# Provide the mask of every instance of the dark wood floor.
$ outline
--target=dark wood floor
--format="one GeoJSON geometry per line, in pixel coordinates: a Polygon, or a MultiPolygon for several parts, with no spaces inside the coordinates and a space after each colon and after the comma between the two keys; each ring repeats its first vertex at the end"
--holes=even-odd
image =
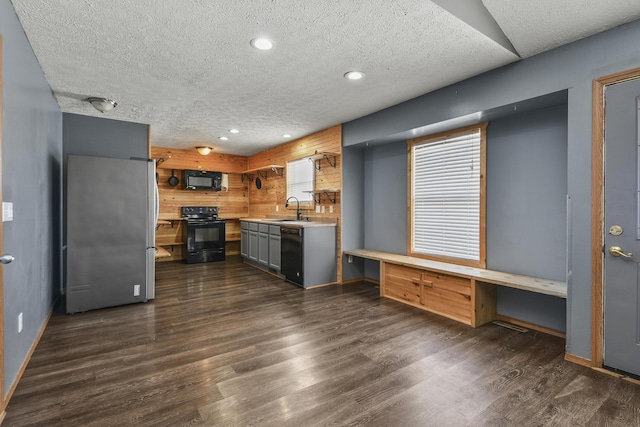
{"type": "Polygon", "coordinates": [[[389,300],[380,300],[377,287],[366,283],[303,290],[250,267],[233,258],[223,263],[198,264],[160,263],[157,269],[157,299],[153,302],[71,315],[54,315],[8,407],[4,426],[298,426],[333,425],[420,426],[478,426],[581,425],[640,426],[640,387],[564,361],[564,340],[534,332],[521,333],[491,324],[475,329],[389,300]]]}

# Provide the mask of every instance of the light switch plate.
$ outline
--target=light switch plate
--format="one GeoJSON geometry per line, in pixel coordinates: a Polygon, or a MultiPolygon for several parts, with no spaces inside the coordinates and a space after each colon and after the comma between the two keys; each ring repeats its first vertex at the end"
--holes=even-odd
{"type": "Polygon", "coordinates": [[[11,202],[3,202],[2,205],[2,221],[5,222],[13,221],[13,203],[11,202]]]}

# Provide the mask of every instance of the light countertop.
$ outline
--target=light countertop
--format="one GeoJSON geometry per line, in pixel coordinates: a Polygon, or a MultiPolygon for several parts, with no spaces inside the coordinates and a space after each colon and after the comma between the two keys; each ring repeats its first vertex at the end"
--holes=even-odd
{"type": "Polygon", "coordinates": [[[289,227],[305,228],[318,227],[336,227],[336,223],[332,222],[306,221],[291,220],[289,219],[284,220],[280,219],[262,218],[242,218],[241,221],[252,222],[273,225],[289,227]]]}

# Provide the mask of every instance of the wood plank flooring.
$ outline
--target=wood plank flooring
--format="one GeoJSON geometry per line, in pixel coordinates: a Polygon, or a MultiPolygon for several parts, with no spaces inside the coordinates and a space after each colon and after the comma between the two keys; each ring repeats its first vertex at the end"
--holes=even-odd
{"type": "Polygon", "coordinates": [[[380,291],[374,285],[363,283],[304,290],[243,264],[237,257],[230,257],[226,262],[190,265],[174,262],[157,264],[157,299],[152,302],[70,315],[54,314],[8,406],[3,426],[320,426],[328,425],[417,426],[582,426],[640,426],[640,387],[564,361],[564,340],[532,331],[524,334],[491,324],[475,329],[378,296],[380,291]]]}

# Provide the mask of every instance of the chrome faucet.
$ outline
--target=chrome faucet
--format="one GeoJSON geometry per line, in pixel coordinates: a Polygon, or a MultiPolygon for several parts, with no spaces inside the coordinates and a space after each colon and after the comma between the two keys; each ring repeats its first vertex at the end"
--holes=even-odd
{"type": "Polygon", "coordinates": [[[285,203],[285,208],[288,208],[290,199],[296,199],[294,200],[298,203],[297,204],[296,218],[299,222],[302,218],[302,214],[300,208],[300,203],[297,197],[293,196],[292,196],[288,198],[285,203]]]}

